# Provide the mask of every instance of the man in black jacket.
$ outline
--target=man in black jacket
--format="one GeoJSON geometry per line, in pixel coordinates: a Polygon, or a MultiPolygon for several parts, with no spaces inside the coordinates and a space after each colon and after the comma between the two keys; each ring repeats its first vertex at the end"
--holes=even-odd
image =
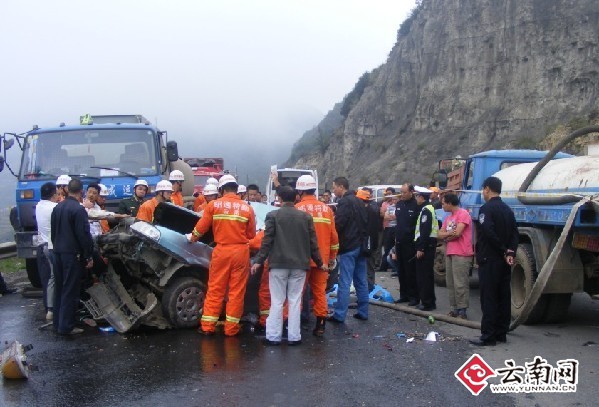
{"type": "Polygon", "coordinates": [[[54,260],[55,293],[53,323],[58,333],[73,335],[83,333],[82,329],[75,327],[75,317],[80,297],[80,287],[84,272],[83,267],[89,269],[93,267],[93,241],[91,235],[87,212],[80,203],[83,187],[81,181],[73,178],[68,185],[68,195],[66,199],[58,204],[54,209],[51,216],[51,238],[54,249],[54,260]]]}
{"type": "Polygon", "coordinates": [[[366,242],[368,234],[367,230],[368,214],[366,207],[349,189],[349,181],[344,177],[338,177],[333,182],[333,191],[336,197],[340,197],[335,214],[335,223],[339,238],[339,277],[337,299],[334,312],[328,321],[340,323],[344,322],[347,313],[349,302],[349,293],[352,280],[356,291],[358,308],[354,318],[362,320],[368,320],[368,288],[366,272],[366,257],[362,245],[366,242]]]}
{"type": "Polygon", "coordinates": [[[420,301],[417,289],[416,278],[415,261],[416,251],[414,242],[415,228],[420,209],[413,195],[414,191],[413,184],[406,183],[401,186],[400,192],[401,196],[397,204],[395,213],[397,222],[395,238],[396,240],[396,252],[398,268],[398,275],[400,286],[400,298],[395,302],[400,303],[409,301],[409,305],[413,306],[418,305],[420,301]]]}
{"type": "Polygon", "coordinates": [[[370,248],[370,255],[366,257],[367,275],[368,291],[370,292],[374,289],[375,279],[375,262],[379,239],[379,234],[382,225],[377,204],[373,201],[370,201],[372,194],[372,189],[366,187],[357,191],[356,196],[363,201],[368,213],[367,232],[369,238],[370,248]]]}
{"type": "Polygon", "coordinates": [[[519,240],[519,235],[514,213],[500,198],[502,183],[498,177],[489,177],[483,183],[482,195],[486,203],[480,208],[477,228],[476,257],[479,268],[480,302],[483,314],[481,324],[481,335],[479,339],[469,341],[474,345],[481,346],[495,346],[497,341],[505,342],[511,319],[511,267],[514,263],[515,254],[519,240]]]}
{"type": "Polygon", "coordinates": [[[294,207],[296,193],[294,189],[289,186],[279,186],[276,191],[282,203],[280,210],[268,213],[265,219],[265,231],[260,250],[256,257],[250,273],[255,274],[262,266],[268,257],[269,264],[269,285],[271,296],[271,305],[268,317],[266,321],[266,334],[265,343],[269,345],[280,345],[283,329],[283,305],[287,298],[289,308],[288,323],[288,345],[292,346],[301,344],[300,312],[301,300],[307,271],[310,267],[310,258],[314,261],[317,267],[323,269],[323,264],[319,250],[312,216],[294,207]]]}

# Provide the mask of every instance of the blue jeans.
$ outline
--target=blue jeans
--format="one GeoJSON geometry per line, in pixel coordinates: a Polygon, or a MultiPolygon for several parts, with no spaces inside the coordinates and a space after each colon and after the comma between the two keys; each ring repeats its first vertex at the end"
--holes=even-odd
{"type": "Polygon", "coordinates": [[[363,317],[368,318],[368,306],[369,296],[366,272],[366,258],[360,254],[360,247],[348,252],[339,255],[339,278],[338,285],[337,300],[332,318],[336,319],[340,321],[344,321],[348,310],[349,300],[349,293],[352,280],[356,290],[358,305],[357,313],[363,317]]]}

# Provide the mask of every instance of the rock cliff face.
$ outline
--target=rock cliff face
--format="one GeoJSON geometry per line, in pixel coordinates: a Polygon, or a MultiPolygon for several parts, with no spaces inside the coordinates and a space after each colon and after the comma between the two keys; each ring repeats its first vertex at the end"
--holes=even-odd
{"type": "Polygon", "coordinates": [[[322,182],[341,175],[348,176],[352,185],[406,181],[420,183],[427,182],[439,159],[497,148],[534,148],[556,125],[597,115],[599,86],[599,0],[424,0],[400,28],[397,41],[386,63],[369,74],[361,96],[353,103],[341,125],[335,130],[322,148],[293,153],[289,165],[318,168],[322,182]]]}

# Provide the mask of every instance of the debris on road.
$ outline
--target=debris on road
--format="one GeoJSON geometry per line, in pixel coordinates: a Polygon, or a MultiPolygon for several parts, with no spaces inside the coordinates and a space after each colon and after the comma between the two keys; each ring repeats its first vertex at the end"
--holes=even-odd
{"type": "Polygon", "coordinates": [[[5,349],[0,356],[0,370],[5,378],[10,379],[27,379],[29,375],[29,367],[27,363],[27,359],[26,352],[32,349],[32,345],[24,346],[17,341],[12,341],[5,349]]]}

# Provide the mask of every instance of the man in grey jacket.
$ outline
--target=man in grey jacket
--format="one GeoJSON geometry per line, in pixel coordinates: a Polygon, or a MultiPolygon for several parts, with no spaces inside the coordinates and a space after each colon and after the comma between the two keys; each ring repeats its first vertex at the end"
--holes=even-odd
{"type": "Polygon", "coordinates": [[[276,190],[282,205],[278,211],[269,212],[265,220],[265,233],[260,250],[257,255],[250,273],[255,274],[268,258],[269,269],[269,287],[271,295],[271,307],[266,323],[266,333],[265,344],[270,345],[280,345],[283,327],[283,304],[287,298],[289,311],[288,320],[288,346],[301,345],[300,308],[302,294],[307,271],[310,267],[310,258],[314,261],[319,269],[324,267],[319,251],[312,217],[308,214],[295,208],[294,204],[296,193],[290,186],[281,186],[276,190]]]}

